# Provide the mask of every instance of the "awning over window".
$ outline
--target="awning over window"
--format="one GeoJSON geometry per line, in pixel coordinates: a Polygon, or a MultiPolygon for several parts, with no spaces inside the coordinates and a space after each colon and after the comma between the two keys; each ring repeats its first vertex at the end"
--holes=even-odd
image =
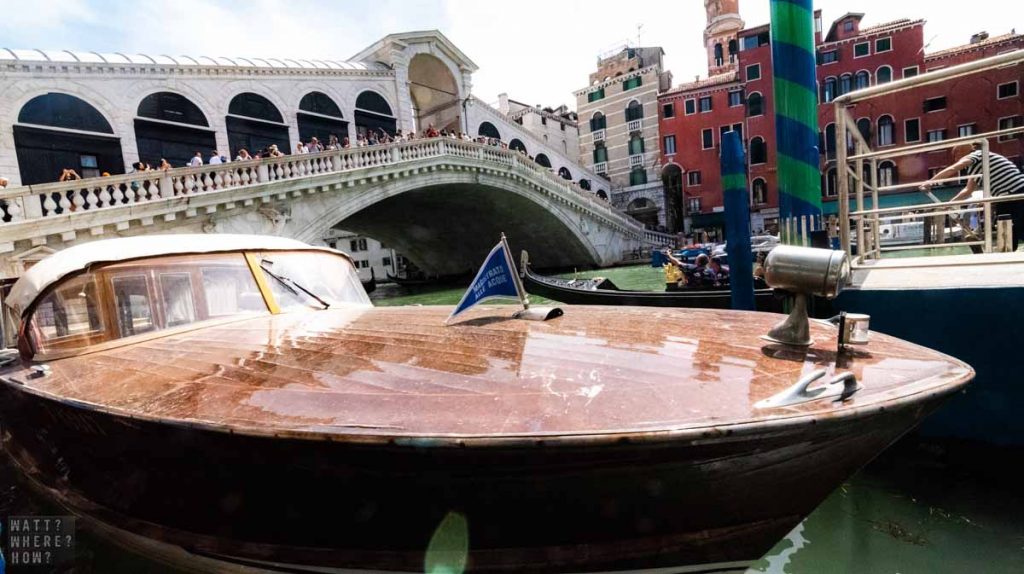
{"type": "MultiPolygon", "coordinates": [[[[915,192],[881,195],[879,199],[879,208],[885,208],[900,207],[934,203],[924,192],[914,191],[915,192]]],[[[962,188],[958,187],[937,187],[932,190],[932,194],[942,201],[948,201],[962,188]]],[[[834,200],[831,201],[823,201],[822,211],[825,216],[838,214],[839,202],[834,200]]],[[[871,195],[865,194],[864,203],[865,209],[872,209],[871,195]]],[[[856,200],[849,200],[850,211],[856,211],[856,200]]]]}

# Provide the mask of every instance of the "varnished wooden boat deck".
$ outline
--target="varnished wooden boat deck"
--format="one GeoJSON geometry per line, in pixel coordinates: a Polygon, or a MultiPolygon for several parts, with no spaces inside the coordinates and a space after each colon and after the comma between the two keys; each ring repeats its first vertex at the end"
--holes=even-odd
{"type": "Polygon", "coordinates": [[[249,434],[360,441],[411,441],[557,437],[698,431],[720,433],[723,428],[767,421],[851,414],[862,407],[873,408],[921,393],[949,392],[971,378],[969,366],[939,353],[873,332],[871,345],[859,348],[850,368],[864,387],[846,404],[818,401],[786,409],[758,411],[752,405],[796,382],[800,376],[820,367],[835,371],[834,328],[813,322],[814,346],[804,352],[769,344],[759,338],[780,316],[713,310],[567,306],[565,316],[545,323],[511,320],[509,307],[481,307],[451,326],[443,326],[448,307],[352,308],[252,318],[52,362],[50,376],[30,379],[23,366],[4,372],[2,378],[24,385],[27,391],[126,416],[249,434]]]}

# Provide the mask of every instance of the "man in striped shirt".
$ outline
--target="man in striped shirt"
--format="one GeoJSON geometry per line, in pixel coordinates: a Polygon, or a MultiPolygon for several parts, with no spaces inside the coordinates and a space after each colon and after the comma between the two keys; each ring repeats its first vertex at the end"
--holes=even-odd
{"type": "MultiPolygon", "coordinates": [[[[990,181],[989,186],[991,195],[995,197],[1019,194],[1024,194],[1024,176],[1013,163],[1000,154],[989,152],[990,181]]],[[[958,161],[942,170],[919,187],[923,190],[927,190],[933,185],[932,181],[952,177],[966,169],[968,176],[982,176],[983,163],[981,144],[976,143],[971,145],[963,145],[953,148],[953,157],[961,157],[958,161]]],[[[1009,215],[1013,223],[1013,250],[1016,250],[1021,236],[1024,236],[1024,195],[1020,201],[1013,201],[994,203],[994,215],[1009,215]]],[[[968,180],[964,188],[950,200],[955,201],[968,199],[974,191],[978,189],[980,178],[973,178],[968,180]]]]}

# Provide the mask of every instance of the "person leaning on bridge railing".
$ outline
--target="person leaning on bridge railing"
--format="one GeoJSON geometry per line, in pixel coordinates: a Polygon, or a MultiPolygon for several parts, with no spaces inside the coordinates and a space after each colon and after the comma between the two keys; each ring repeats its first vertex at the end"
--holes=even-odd
{"type": "MultiPolygon", "coordinates": [[[[1016,166],[1002,155],[989,151],[989,160],[990,181],[988,183],[991,195],[995,197],[1020,194],[1024,194],[1024,176],[1016,166]]],[[[969,176],[983,175],[983,151],[980,143],[958,145],[952,149],[952,157],[959,159],[921,184],[920,189],[927,190],[934,185],[933,181],[952,177],[966,169],[969,176]]],[[[995,215],[1009,215],[1013,223],[1013,232],[1012,249],[1016,251],[1021,236],[1024,232],[1024,201],[1008,201],[994,204],[995,215]]],[[[967,200],[978,187],[978,178],[973,178],[968,180],[964,188],[949,201],[967,200]]]]}

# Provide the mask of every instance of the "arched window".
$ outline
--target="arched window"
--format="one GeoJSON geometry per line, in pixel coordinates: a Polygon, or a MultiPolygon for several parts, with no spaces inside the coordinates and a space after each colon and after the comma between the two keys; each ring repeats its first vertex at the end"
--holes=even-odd
{"type": "Polygon", "coordinates": [[[767,152],[765,140],[762,137],[758,136],[751,139],[750,144],[750,164],[762,164],[767,162],[767,152]]]}
{"type": "Polygon", "coordinates": [[[552,166],[550,161],[546,155],[542,153],[535,155],[535,161],[537,164],[547,168],[551,168],[552,166]]]}
{"type": "Polygon", "coordinates": [[[23,106],[19,113],[18,122],[24,124],[31,124],[39,126],[47,126],[99,133],[113,134],[113,130],[109,123],[95,107],[80,98],[66,94],[58,93],[48,93],[32,99],[23,106]]]}
{"type": "Polygon", "coordinates": [[[571,172],[564,166],[559,168],[558,175],[563,179],[571,181],[572,177],[571,172]]]}
{"type": "Polygon", "coordinates": [[[137,110],[138,117],[154,119],[158,120],[205,127],[209,126],[208,120],[200,108],[184,96],[170,92],[158,92],[145,97],[140,103],[137,110]]]}
{"type": "Polygon", "coordinates": [[[596,193],[596,195],[600,198],[604,200],[608,200],[608,196],[606,191],[602,189],[598,189],[596,193]]]}
{"type": "Polygon", "coordinates": [[[481,136],[500,140],[501,136],[498,130],[494,125],[489,122],[484,121],[486,122],[482,122],[478,128],[478,135],[481,136]]]}
{"type": "Polygon", "coordinates": [[[835,77],[825,78],[822,88],[822,102],[827,103],[832,101],[836,97],[837,83],[835,77]]]}
{"type": "Polygon", "coordinates": [[[375,92],[367,90],[359,94],[356,101],[356,109],[375,113],[386,116],[392,116],[393,112],[389,104],[382,96],[375,92]]]}
{"type": "MultiPolygon", "coordinates": [[[[867,142],[871,142],[872,123],[869,118],[861,118],[856,121],[856,126],[862,138],[867,142]]],[[[852,141],[848,145],[849,150],[854,148],[852,141]]]]}
{"type": "Polygon", "coordinates": [[[826,198],[827,197],[832,197],[836,196],[838,192],[837,185],[837,169],[833,167],[828,170],[826,176],[826,180],[824,188],[826,198]]]}
{"type": "Polygon", "coordinates": [[[585,179],[581,179],[578,183],[579,187],[584,190],[591,190],[591,185],[589,180],[585,179]]]}
{"type": "Polygon", "coordinates": [[[343,115],[338,105],[328,96],[321,92],[315,91],[307,94],[301,98],[298,110],[341,119],[343,115]]]}
{"type": "Polygon", "coordinates": [[[728,44],[729,58],[730,62],[735,62],[736,56],[738,52],[738,41],[734,38],[729,40],[728,44]]]}
{"type": "Polygon", "coordinates": [[[766,181],[762,178],[756,178],[752,183],[752,201],[754,205],[762,205],[767,203],[767,186],[766,181]]]}
{"type": "Polygon", "coordinates": [[[19,110],[18,123],[13,126],[15,150],[22,184],[29,185],[57,181],[63,169],[73,169],[83,177],[95,177],[106,171],[112,174],[124,174],[124,164],[119,139],[114,135],[110,124],[100,111],[84,100],[67,94],[52,92],[32,98],[19,110]],[[76,131],[71,132],[49,128],[61,128],[76,131]]]}
{"type": "Polygon", "coordinates": [[[878,164],[878,175],[877,186],[890,186],[898,184],[898,174],[896,165],[893,161],[886,160],[878,164]]]}
{"type": "Polygon", "coordinates": [[[878,68],[876,72],[876,78],[877,84],[882,84],[890,82],[892,79],[892,69],[889,65],[885,65],[878,68]]]}
{"type": "Polygon", "coordinates": [[[265,152],[275,145],[281,153],[291,153],[288,127],[284,124],[282,115],[275,105],[263,96],[253,93],[243,93],[234,97],[229,104],[229,114],[226,120],[227,133],[230,152],[233,158],[243,148],[254,155],[261,150],[265,152]]]}
{"type": "Polygon", "coordinates": [[[627,122],[642,119],[643,115],[643,109],[641,104],[636,100],[631,100],[627,106],[625,112],[625,117],[627,122]]]}
{"type": "Polygon", "coordinates": [[[855,89],[862,89],[870,86],[870,74],[867,70],[862,70],[857,73],[855,77],[855,89]]]}
{"type": "Polygon", "coordinates": [[[280,123],[284,123],[283,117],[275,105],[263,96],[253,93],[244,93],[236,96],[232,99],[229,105],[229,114],[271,122],[280,123]]]}
{"type": "Polygon", "coordinates": [[[348,127],[348,122],[344,120],[342,112],[337,104],[328,96],[321,92],[314,91],[307,94],[300,99],[297,120],[300,141],[308,143],[315,137],[322,145],[327,146],[331,142],[332,136],[338,140],[339,144],[347,137],[348,127]]]}
{"type": "Polygon", "coordinates": [[[758,92],[753,92],[747,99],[747,106],[748,116],[751,117],[763,115],[763,96],[758,92]]]}
{"type": "Polygon", "coordinates": [[[877,146],[887,146],[895,144],[894,121],[891,115],[883,115],[878,119],[877,146]]]}
{"type": "MultiPolygon", "coordinates": [[[[198,150],[207,160],[216,148],[215,130],[209,129],[209,122],[199,107],[182,95],[169,92],[158,92],[145,97],[140,103],[137,112],[138,117],[134,122],[137,145],[140,161],[155,166],[165,159],[175,167],[186,165],[198,150]]],[[[215,150],[225,155],[228,150],[215,150]]]]}
{"type": "Polygon", "coordinates": [[[839,78],[838,91],[838,96],[852,91],[853,87],[853,78],[851,74],[844,74],[839,78]]]}
{"type": "Polygon", "coordinates": [[[714,52],[714,57],[716,66],[720,66],[724,63],[723,52],[723,48],[721,43],[716,43],[713,48],[714,52]]]}
{"type": "Polygon", "coordinates": [[[835,124],[830,123],[826,126],[824,134],[824,151],[827,159],[834,159],[837,150],[836,131],[835,124]]]}
{"type": "Polygon", "coordinates": [[[509,149],[514,151],[518,151],[524,153],[528,153],[527,149],[521,140],[517,139],[514,139],[509,142],[509,149]]]}
{"type": "MultiPolygon", "coordinates": [[[[371,131],[380,132],[381,130],[393,136],[396,129],[396,120],[389,104],[380,94],[366,89],[357,96],[354,116],[356,127],[357,135],[364,136],[371,131]]],[[[429,126],[420,126],[421,132],[429,126]]]]}
{"type": "Polygon", "coordinates": [[[591,132],[599,130],[606,129],[606,118],[600,111],[595,112],[590,121],[590,126],[591,132]]]}
{"type": "Polygon", "coordinates": [[[634,134],[630,138],[628,145],[629,155],[636,155],[643,154],[645,150],[644,145],[644,141],[642,137],[638,135],[634,134]]]}

